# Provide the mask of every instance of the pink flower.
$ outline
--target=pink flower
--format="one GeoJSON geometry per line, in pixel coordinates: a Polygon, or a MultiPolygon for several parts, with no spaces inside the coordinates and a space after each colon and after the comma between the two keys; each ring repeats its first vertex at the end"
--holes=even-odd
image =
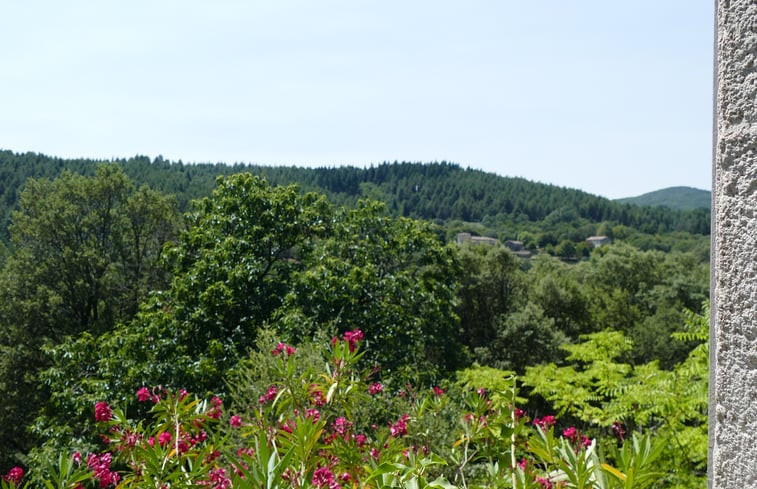
{"type": "Polygon", "coordinates": [[[19,485],[24,475],[24,469],[18,466],[13,466],[6,475],[2,476],[2,479],[14,485],[19,485]]]}
{"type": "Polygon", "coordinates": [[[81,464],[82,458],[81,453],[77,451],[76,451],[72,454],[72,458],[77,465],[80,464],[81,464]]]}
{"type": "Polygon", "coordinates": [[[137,390],[136,395],[139,402],[144,402],[148,400],[152,397],[150,391],[144,386],[137,390]]]}
{"type": "Polygon", "coordinates": [[[318,389],[316,384],[311,384],[310,389],[310,402],[317,407],[323,406],[325,404],[326,400],[324,396],[322,391],[318,389]]]}
{"type": "Polygon", "coordinates": [[[584,435],[581,435],[580,438],[581,444],[584,448],[588,448],[591,446],[592,442],[592,440],[584,435]]]}
{"type": "Polygon", "coordinates": [[[106,422],[112,419],[112,411],[110,407],[106,402],[100,401],[95,404],[95,420],[98,422],[106,422]]]}
{"type": "Polygon", "coordinates": [[[442,396],[445,392],[445,390],[437,386],[433,386],[432,389],[433,393],[437,396],[442,396]]]}
{"type": "Polygon", "coordinates": [[[569,439],[572,443],[576,443],[578,439],[578,433],[575,427],[570,427],[563,430],[563,437],[569,439]]]}
{"type": "Polygon", "coordinates": [[[116,485],[120,479],[120,476],[115,472],[110,470],[110,464],[112,460],[112,455],[109,453],[105,453],[101,455],[90,454],[87,459],[87,467],[93,471],[93,477],[99,481],[99,488],[105,488],[112,484],[112,485],[116,485]]]}
{"type": "Polygon", "coordinates": [[[213,419],[220,419],[222,412],[222,407],[223,401],[219,397],[215,396],[211,398],[212,407],[206,414],[207,417],[213,419]]]}
{"type": "Polygon", "coordinates": [[[237,456],[246,455],[250,457],[254,456],[255,452],[253,448],[240,448],[236,451],[237,456]]]}
{"type": "Polygon", "coordinates": [[[165,446],[169,443],[171,442],[172,436],[170,432],[163,432],[158,435],[158,442],[161,447],[165,446]]]}
{"type": "Polygon", "coordinates": [[[377,461],[379,460],[380,456],[380,452],[377,448],[373,447],[372,446],[369,453],[371,458],[377,461]]]}
{"type": "Polygon", "coordinates": [[[534,425],[541,427],[545,431],[549,429],[550,427],[554,426],[555,422],[556,422],[554,416],[548,415],[541,418],[534,419],[534,425]]]}
{"type": "Polygon", "coordinates": [[[265,404],[266,402],[273,401],[276,397],[278,393],[278,389],[275,385],[271,385],[265,394],[259,398],[259,403],[261,404],[265,404]]]}
{"type": "Polygon", "coordinates": [[[281,424],[281,430],[291,434],[296,427],[296,422],[292,420],[288,419],[281,424]]]}
{"type": "Polygon", "coordinates": [[[393,437],[399,437],[407,434],[407,422],[411,417],[405,413],[396,423],[390,425],[390,435],[393,437]]]}
{"type": "Polygon", "coordinates": [[[383,385],[380,383],[376,382],[376,383],[371,384],[368,389],[369,394],[373,396],[383,391],[383,385]]]}
{"type": "Polygon", "coordinates": [[[305,417],[306,419],[310,419],[313,423],[317,422],[320,418],[320,412],[316,409],[308,409],[307,408],[305,417]]]}
{"type": "Polygon", "coordinates": [[[229,420],[231,426],[235,428],[239,428],[242,424],[242,420],[240,416],[236,415],[232,416],[231,415],[230,422],[229,420]]]}
{"type": "Polygon", "coordinates": [[[348,421],[347,421],[345,417],[338,417],[332,425],[333,429],[338,433],[343,436],[345,436],[346,431],[352,427],[353,423],[348,421]]]}
{"type": "Polygon", "coordinates": [[[318,467],[313,474],[312,480],[312,484],[318,487],[328,487],[331,489],[336,489],[340,488],[339,484],[336,481],[334,475],[328,467],[318,467]]]}
{"type": "Polygon", "coordinates": [[[208,480],[204,481],[198,481],[199,486],[200,485],[208,486],[212,489],[227,489],[231,488],[232,483],[231,479],[227,475],[225,469],[221,468],[217,468],[210,471],[208,475],[208,480]]]}
{"type": "Polygon", "coordinates": [[[357,341],[362,341],[364,336],[362,331],[358,329],[359,330],[355,330],[348,332],[344,332],[344,340],[348,342],[349,351],[354,353],[356,346],[357,341]]]}
{"type": "MultiPolygon", "coordinates": [[[[188,394],[187,390],[185,389],[181,389],[179,392],[179,401],[183,401],[186,397],[188,394]]],[[[217,399],[219,398],[215,398],[213,399],[217,399]]],[[[156,403],[158,402],[156,401],[155,401],[156,403]]]]}
{"type": "Polygon", "coordinates": [[[515,417],[516,419],[520,419],[525,416],[525,411],[519,408],[516,408],[515,411],[515,417]]]}
{"type": "Polygon", "coordinates": [[[485,388],[481,387],[482,388],[478,388],[477,391],[476,391],[479,396],[483,397],[485,396],[487,391],[486,390],[485,388]]]}
{"type": "Polygon", "coordinates": [[[353,435],[353,438],[358,447],[362,447],[367,442],[367,438],[366,435],[362,434],[356,434],[358,435],[353,435]]]}
{"type": "Polygon", "coordinates": [[[276,346],[271,352],[273,356],[277,356],[282,353],[285,353],[288,357],[293,355],[296,351],[295,348],[280,341],[276,346]]]}
{"type": "Polygon", "coordinates": [[[551,489],[553,488],[553,484],[547,479],[541,477],[537,477],[535,482],[537,482],[541,485],[542,489],[551,489]]]}

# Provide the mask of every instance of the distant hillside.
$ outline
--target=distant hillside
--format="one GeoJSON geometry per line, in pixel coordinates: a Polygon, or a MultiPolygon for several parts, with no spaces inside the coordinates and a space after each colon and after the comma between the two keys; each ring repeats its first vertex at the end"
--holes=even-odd
{"type": "MultiPolygon", "coordinates": [[[[303,190],[323,192],[333,203],[350,206],[362,198],[385,201],[391,214],[442,222],[457,221],[488,223],[497,227],[521,228],[528,223],[544,222],[548,226],[560,225],[566,229],[577,229],[581,226],[600,223],[621,224],[645,233],[683,231],[700,234],[709,234],[709,211],[702,209],[694,211],[674,211],[653,207],[640,207],[616,202],[578,190],[533,182],[520,178],[503,177],[445,162],[423,163],[398,162],[381,164],[367,168],[346,167],[326,168],[271,167],[236,164],[188,164],[137,156],[132,158],[105,162],[118,164],[138,185],[145,184],[163,192],[176,195],[181,209],[186,210],[190,200],[207,196],[215,186],[217,176],[247,171],[264,177],[273,184],[298,183],[303,190]]],[[[54,178],[64,170],[91,175],[99,161],[85,159],[69,160],[32,153],[18,154],[0,149],[0,239],[6,239],[11,210],[15,207],[20,190],[27,178],[54,178]]]]}
{"type": "Polygon", "coordinates": [[[693,210],[703,208],[710,209],[711,205],[711,191],[682,186],[680,187],[671,187],[648,193],[635,197],[617,199],[616,202],[642,206],[659,206],[666,207],[677,210],[693,210]]]}

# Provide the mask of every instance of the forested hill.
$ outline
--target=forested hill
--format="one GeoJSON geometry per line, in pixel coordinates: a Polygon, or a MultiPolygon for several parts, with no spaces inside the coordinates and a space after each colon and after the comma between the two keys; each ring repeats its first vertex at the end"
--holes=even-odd
{"type": "Polygon", "coordinates": [[[640,195],[641,196],[619,199],[615,200],[620,203],[628,203],[643,206],[663,206],[671,209],[684,210],[692,210],[700,208],[705,208],[709,209],[711,206],[711,192],[690,187],[671,187],[640,195]]]}
{"type": "MultiPolygon", "coordinates": [[[[217,176],[247,171],[264,176],[273,184],[299,183],[304,190],[315,190],[325,193],[333,203],[348,204],[365,197],[384,201],[392,214],[439,221],[458,220],[473,222],[487,219],[505,223],[519,223],[549,220],[560,222],[580,221],[617,223],[648,233],[683,231],[700,234],[709,234],[709,210],[679,211],[655,207],[640,207],[616,202],[578,190],[533,182],[520,178],[503,177],[445,162],[424,164],[404,162],[385,163],[364,169],[353,167],[325,168],[270,167],[236,164],[188,164],[138,156],[132,158],[115,160],[134,181],[177,196],[181,207],[185,209],[189,200],[209,195],[217,176]]],[[[20,189],[27,178],[53,178],[65,170],[83,174],[93,174],[98,161],[86,159],[61,159],[34,153],[17,154],[10,151],[0,151],[0,215],[3,232],[7,227],[11,210],[15,205],[20,189]]]]}

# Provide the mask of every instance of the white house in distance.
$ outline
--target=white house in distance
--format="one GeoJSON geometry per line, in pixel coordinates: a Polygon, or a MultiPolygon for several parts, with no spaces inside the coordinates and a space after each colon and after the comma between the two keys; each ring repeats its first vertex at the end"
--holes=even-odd
{"type": "Polygon", "coordinates": [[[461,245],[467,243],[474,245],[482,245],[482,244],[494,246],[500,243],[498,239],[489,237],[473,236],[469,233],[464,232],[462,233],[458,233],[456,238],[457,244],[461,245]]]}
{"type": "Polygon", "coordinates": [[[611,244],[612,240],[606,236],[591,236],[586,239],[587,243],[594,248],[596,248],[606,244],[611,244]]]}

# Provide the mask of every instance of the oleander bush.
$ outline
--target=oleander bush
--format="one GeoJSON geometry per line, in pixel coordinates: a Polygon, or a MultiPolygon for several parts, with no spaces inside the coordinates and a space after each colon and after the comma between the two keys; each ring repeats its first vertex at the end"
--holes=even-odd
{"type": "MultiPolygon", "coordinates": [[[[136,389],[132,402],[122,406],[110,405],[106,399],[95,402],[92,414],[99,432],[97,447],[88,453],[64,451],[25,471],[15,466],[2,479],[2,488],[45,487],[49,489],[120,488],[322,488],[335,489],[355,487],[386,488],[595,488],[602,489],[651,487],[660,477],[657,461],[662,447],[650,436],[616,430],[617,440],[601,451],[598,442],[571,426],[560,430],[555,416],[547,415],[532,419],[518,405],[516,377],[494,369],[462,371],[459,383],[422,389],[384,384],[376,365],[364,366],[363,332],[354,329],[318,348],[310,344],[306,362],[300,362],[301,349],[282,342],[273,343],[267,352],[255,354],[267,372],[264,384],[250,384],[246,400],[236,399],[228,410],[220,398],[201,399],[186,391],[143,386],[136,389]],[[496,390],[470,384],[478,379],[496,390]],[[132,418],[127,412],[147,413],[132,418]],[[147,407],[141,411],[128,404],[147,407]]],[[[245,379],[245,372],[238,372],[231,381],[245,379]]]]}

